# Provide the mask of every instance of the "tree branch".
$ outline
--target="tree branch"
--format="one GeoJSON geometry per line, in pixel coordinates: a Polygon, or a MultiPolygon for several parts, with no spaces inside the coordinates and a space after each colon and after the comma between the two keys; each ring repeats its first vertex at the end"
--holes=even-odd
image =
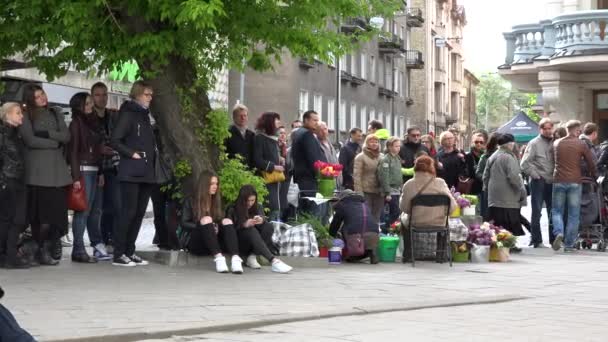
{"type": "Polygon", "coordinates": [[[117,18],[114,15],[107,1],[108,0],[102,0],[108,11],[113,21],[120,31],[124,33],[125,32],[118,22],[117,18]]]}

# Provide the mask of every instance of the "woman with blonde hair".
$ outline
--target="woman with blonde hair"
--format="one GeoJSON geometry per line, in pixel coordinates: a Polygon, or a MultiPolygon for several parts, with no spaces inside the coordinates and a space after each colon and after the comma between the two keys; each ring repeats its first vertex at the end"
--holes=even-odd
{"type": "Polygon", "coordinates": [[[435,142],[435,140],[433,136],[429,134],[424,134],[426,135],[421,136],[421,143],[427,148],[429,152],[429,156],[434,157],[436,156],[437,152],[435,142]]]}
{"type": "Polygon", "coordinates": [[[375,219],[379,222],[384,205],[384,200],[377,175],[378,164],[381,156],[379,138],[374,134],[369,134],[366,138],[363,147],[362,152],[355,156],[353,178],[355,191],[363,194],[368,204],[375,219]]]}

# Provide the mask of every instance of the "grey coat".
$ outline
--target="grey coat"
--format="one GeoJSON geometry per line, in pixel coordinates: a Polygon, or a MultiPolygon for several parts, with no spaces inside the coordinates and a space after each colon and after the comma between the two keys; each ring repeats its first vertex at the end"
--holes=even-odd
{"type": "Polygon", "coordinates": [[[72,184],[72,180],[63,151],[63,146],[70,141],[70,134],[64,119],[63,115],[59,110],[45,109],[39,109],[35,122],[31,121],[28,115],[24,115],[23,123],[18,130],[23,140],[26,147],[25,156],[25,180],[26,184],[31,185],[49,187],[61,187],[72,184]],[[35,136],[35,132],[48,132],[48,138],[44,138],[35,136]]]}
{"type": "Polygon", "coordinates": [[[486,166],[483,177],[484,190],[488,193],[488,207],[511,208],[518,209],[525,205],[527,195],[521,175],[520,166],[516,157],[513,152],[501,147],[489,159],[486,166]]]}
{"type": "Polygon", "coordinates": [[[522,171],[533,179],[537,179],[541,178],[548,182],[552,182],[553,178],[553,173],[555,165],[554,161],[553,144],[552,140],[547,140],[539,135],[537,137],[530,141],[526,148],[521,161],[521,165],[522,171]]]}

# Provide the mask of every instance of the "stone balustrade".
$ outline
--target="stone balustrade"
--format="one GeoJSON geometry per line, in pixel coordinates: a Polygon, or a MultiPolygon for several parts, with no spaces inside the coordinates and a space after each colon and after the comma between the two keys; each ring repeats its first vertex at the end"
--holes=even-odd
{"type": "Polygon", "coordinates": [[[544,20],[537,24],[528,24],[514,26],[512,31],[504,34],[507,47],[507,54],[505,60],[507,65],[529,63],[540,56],[549,58],[555,54],[563,55],[578,54],[582,51],[603,48],[608,48],[608,10],[593,10],[574,12],[560,15],[550,20],[544,20]]]}

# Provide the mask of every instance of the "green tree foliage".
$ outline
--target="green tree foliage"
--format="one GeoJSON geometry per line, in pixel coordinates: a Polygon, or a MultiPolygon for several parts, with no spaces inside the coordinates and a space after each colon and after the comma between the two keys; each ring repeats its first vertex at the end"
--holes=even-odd
{"type": "Polygon", "coordinates": [[[267,70],[287,52],[305,58],[316,58],[326,61],[346,53],[378,33],[375,29],[359,30],[354,36],[337,32],[337,24],[345,18],[382,16],[388,18],[405,4],[402,0],[204,0],[0,0],[1,15],[0,20],[0,59],[23,58],[29,66],[37,67],[51,80],[66,73],[68,69],[106,74],[127,62],[135,62],[139,68],[137,76],[149,81],[154,87],[155,95],[151,108],[161,129],[163,141],[171,160],[186,160],[191,164],[194,175],[205,169],[219,170],[219,145],[205,144],[200,139],[206,124],[206,115],[211,110],[207,93],[213,83],[215,72],[229,68],[267,70]]]}
{"type": "Polygon", "coordinates": [[[477,87],[477,109],[478,117],[477,127],[484,127],[486,122],[486,113],[490,113],[487,120],[489,129],[495,129],[501,126],[511,119],[517,111],[523,111],[527,113],[529,117],[536,121],[541,119],[530,109],[536,102],[536,95],[518,92],[511,89],[511,84],[495,73],[486,73],[479,76],[480,83],[477,87]]]}

